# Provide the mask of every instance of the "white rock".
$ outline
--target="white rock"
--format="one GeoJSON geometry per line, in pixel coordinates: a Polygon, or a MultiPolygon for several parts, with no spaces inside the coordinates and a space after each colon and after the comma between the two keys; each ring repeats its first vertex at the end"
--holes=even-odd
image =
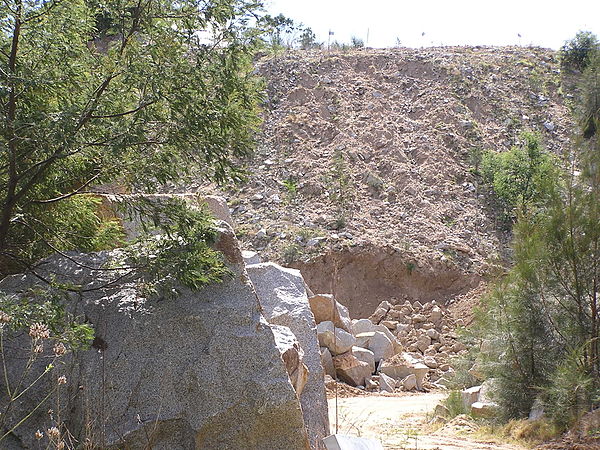
{"type": "Polygon", "coordinates": [[[365,386],[365,379],[369,377],[372,373],[369,364],[362,361],[353,356],[351,352],[347,352],[333,357],[334,366],[338,377],[343,381],[353,386],[365,386]]]}
{"type": "Polygon", "coordinates": [[[417,379],[415,374],[411,374],[402,379],[401,382],[404,390],[409,391],[415,389],[417,386],[417,379]]]}
{"type": "Polygon", "coordinates": [[[354,356],[361,361],[368,363],[371,369],[371,373],[374,373],[376,366],[375,361],[375,357],[374,353],[370,350],[361,347],[353,346],[351,351],[354,356]]]}
{"type": "Polygon", "coordinates": [[[468,411],[470,410],[472,404],[478,401],[479,397],[479,394],[481,390],[481,386],[475,386],[461,391],[461,396],[464,408],[468,411]]]}
{"type": "Polygon", "coordinates": [[[310,297],[309,300],[310,307],[314,315],[316,323],[318,324],[325,321],[332,321],[336,327],[341,328],[350,333],[352,325],[349,315],[348,309],[343,305],[336,301],[332,295],[328,294],[318,294],[310,297]]]}
{"type": "Polygon", "coordinates": [[[335,379],[335,370],[331,353],[327,347],[320,347],[321,355],[321,360],[323,368],[325,373],[335,379]]]}
{"type": "Polygon", "coordinates": [[[242,256],[246,265],[255,264],[257,264],[261,262],[260,257],[257,252],[245,250],[243,251],[242,252],[242,256]]]}
{"type": "Polygon", "coordinates": [[[356,336],[361,333],[370,332],[375,331],[375,325],[368,319],[358,319],[352,323],[351,327],[351,331],[354,336],[356,336]]]}
{"type": "Polygon", "coordinates": [[[429,368],[436,369],[438,366],[438,364],[434,357],[430,356],[426,356],[423,361],[425,362],[423,363],[429,367],[429,368]]]}
{"type": "Polygon", "coordinates": [[[345,353],[351,350],[356,342],[356,338],[349,333],[342,329],[335,327],[332,321],[324,321],[317,325],[317,335],[319,344],[328,348],[331,352],[333,356],[345,353]]]}
{"type": "Polygon", "coordinates": [[[388,376],[384,373],[379,373],[380,379],[380,388],[382,391],[386,391],[392,393],[393,393],[395,388],[397,384],[397,381],[392,378],[388,376]]]}

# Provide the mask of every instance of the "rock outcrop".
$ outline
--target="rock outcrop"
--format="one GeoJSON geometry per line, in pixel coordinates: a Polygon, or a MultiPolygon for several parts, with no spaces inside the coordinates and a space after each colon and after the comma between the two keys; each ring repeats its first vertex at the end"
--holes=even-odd
{"type": "MultiPolygon", "coordinates": [[[[52,255],[37,269],[41,275],[56,278],[57,282],[80,285],[88,291],[71,295],[64,305],[68,310],[87,319],[95,327],[96,335],[92,349],[69,354],[58,370],[68,379],[63,391],[61,417],[72,434],[82,441],[91,432],[100,447],[143,449],[151,439],[153,449],[242,448],[287,448],[306,449],[309,445],[301,408],[276,344],[272,329],[264,319],[255,293],[241,265],[232,265],[233,277],[195,292],[181,287],[181,295],[171,300],[148,300],[139,298],[126,276],[109,271],[87,269],[106,265],[112,253],[70,254],[69,259],[52,255]]],[[[52,388],[50,380],[42,378],[35,390],[22,397],[18,408],[11,411],[13,419],[28,411],[35,411],[30,419],[14,431],[6,448],[34,448],[34,431],[52,426],[47,406],[34,410],[41,397],[52,388]]],[[[0,290],[9,293],[22,293],[42,284],[34,275],[14,275],[0,282],[0,290]]],[[[19,371],[19,361],[8,359],[9,372],[19,371]]],[[[19,334],[10,345],[18,345],[29,338],[19,334]]],[[[35,366],[31,376],[44,369],[35,366]]]]}
{"type": "Polygon", "coordinates": [[[248,274],[256,290],[265,317],[269,323],[288,327],[294,333],[304,352],[304,362],[309,370],[307,382],[300,396],[305,423],[308,429],[311,446],[315,447],[319,445],[322,439],[329,434],[329,421],[325,389],[323,381],[324,374],[317,337],[315,320],[310,308],[303,278],[298,270],[285,268],[273,263],[262,263],[247,266],[248,274]]]}

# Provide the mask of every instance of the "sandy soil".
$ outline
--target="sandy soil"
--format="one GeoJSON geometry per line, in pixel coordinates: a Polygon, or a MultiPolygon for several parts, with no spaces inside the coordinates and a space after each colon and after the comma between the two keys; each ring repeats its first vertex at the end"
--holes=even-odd
{"type": "MultiPolygon", "coordinates": [[[[427,432],[426,421],[432,417],[435,406],[446,396],[442,393],[428,393],[426,394],[404,394],[396,396],[377,396],[373,395],[348,398],[339,398],[337,412],[338,433],[366,437],[379,440],[386,449],[469,449],[473,450],[496,449],[515,450],[523,448],[518,446],[485,442],[480,441],[458,427],[446,426],[434,432],[427,432]]],[[[336,414],[335,399],[329,399],[329,409],[332,434],[336,432],[336,414]]]]}

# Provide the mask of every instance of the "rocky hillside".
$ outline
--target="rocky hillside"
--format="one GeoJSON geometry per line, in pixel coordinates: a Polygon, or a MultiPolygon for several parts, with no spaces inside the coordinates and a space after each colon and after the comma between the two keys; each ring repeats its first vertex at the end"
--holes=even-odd
{"type": "Polygon", "coordinates": [[[567,96],[561,88],[559,66],[555,52],[536,48],[447,47],[426,49],[357,50],[346,53],[290,52],[258,61],[257,69],[266,80],[265,120],[259,148],[249,164],[251,176],[247,184],[227,194],[238,232],[245,248],[258,251],[264,258],[285,262],[301,269],[313,291],[332,292],[349,307],[352,317],[367,317],[383,299],[398,303],[405,300],[453,302],[457,299],[473,297],[480,289],[484,275],[507,255],[508,228],[494,207],[494,199],[477,174],[477,155],[483,150],[503,151],[518,143],[522,130],[538,130],[548,150],[559,153],[569,145],[569,131],[572,125],[567,96]]]}

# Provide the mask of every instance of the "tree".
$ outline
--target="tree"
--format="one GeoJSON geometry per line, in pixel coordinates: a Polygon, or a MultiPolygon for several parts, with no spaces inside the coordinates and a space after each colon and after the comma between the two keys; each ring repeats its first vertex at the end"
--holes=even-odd
{"type": "Polygon", "coordinates": [[[561,64],[563,68],[580,71],[584,71],[600,48],[600,43],[595,35],[588,31],[579,31],[574,38],[566,41],[560,49],[561,64]]]}
{"type": "Polygon", "coordinates": [[[301,28],[295,23],[293,19],[287,17],[282,14],[276,16],[266,15],[261,18],[261,25],[266,29],[267,43],[273,47],[286,47],[290,48],[293,46],[293,42],[295,38],[294,34],[301,28]]]}
{"type": "MultiPolygon", "coordinates": [[[[597,125],[597,111],[584,102],[579,120],[583,125],[580,139],[571,155],[565,159],[563,175],[533,209],[522,210],[518,215],[514,239],[514,265],[483,303],[480,335],[491,342],[482,358],[488,361],[488,375],[500,378],[499,399],[507,416],[524,416],[537,396],[543,399],[550,416],[561,426],[568,426],[584,411],[597,404],[600,392],[600,220],[600,138],[597,128],[589,129],[590,119],[597,125]]],[[[600,85],[597,76],[599,67],[596,59],[587,69],[581,88],[583,99],[598,98],[600,85]]],[[[530,185],[514,184],[521,190],[530,185]]]]}
{"type": "Polygon", "coordinates": [[[316,36],[313,31],[310,27],[305,27],[299,37],[300,48],[305,50],[309,49],[320,48],[321,44],[316,41],[316,36]]]}
{"type": "Polygon", "coordinates": [[[241,177],[234,160],[248,153],[258,121],[256,109],[259,84],[251,74],[251,42],[254,37],[248,24],[259,4],[252,0],[171,1],[165,0],[8,0],[0,5],[2,32],[0,36],[1,103],[0,148],[0,275],[29,266],[48,252],[73,249],[94,250],[113,245],[119,231],[115,223],[98,217],[93,187],[112,182],[131,192],[153,192],[160,186],[190,175],[220,182],[241,177]]]}
{"type": "Polygon", "coordinates": [[[485,181],[489,183],[504,206],[506,214],[511,215],[539,206],[548,200],[554,191],[558,173],[555,160],[551,155],[544,151],[540,143],[540,136],[531,132],[525,132],[520,136],[524,144],[512,148],[509,152],[497,153],[490,151],[483,154],[482,163],[482,174],[485,181]]]}

